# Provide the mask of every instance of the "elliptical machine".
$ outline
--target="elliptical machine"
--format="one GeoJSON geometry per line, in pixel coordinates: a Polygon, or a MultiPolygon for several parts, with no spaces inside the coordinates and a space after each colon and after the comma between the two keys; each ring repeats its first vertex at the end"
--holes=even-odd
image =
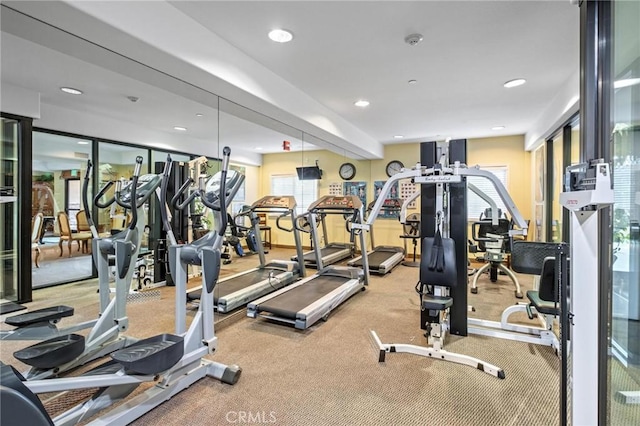
{"type": "MultiPolygon", "coordinates": [[[[242,370],[236,366],[229,366],[203,359],[215,350],[217,338],[213,334],[213,290],[217,280],[220,264],[220,252],[226,221],[223,215],[212,235],[212,246],[196,248],[191,245],[172,246],[178,264],[183,264],[183,258],[200,257],[204,272],[203,283],[203,300],[200,308],[187,331],[174,334],[163,334],[142,340],[111,355],[113,360],[79,377],[30,381],[26,381],[13,367],[0,363],[0,405],[13,408],[0,410],[0,423],[10,426],[27,424],[31,426],[48,425],[71,425],[83,422],[131,394],[141,384],[147,382],[157,382],[156,386],[150,387],[144,392],[104,414],[90,423],[91,425],[128,424],[188,387],[205,376],[211,376],[229,384],[236,384],[242,370]],[[90,388],[99,388],[89,400],[70,409],[53,419],[47,413],[36,394],[67,391],[90,388]]],[[[209,191],[207,202],[218,212],[226,210],[226,176],[231,149],[225,148],[218,194],[209,191]]],[[[185,282],[176,281],[177,296],[184,293],[185,282]]],[[[163,174],[163,182],[168,177],[167,168],[171,165],[170,158],[163,174]]],[[[161,207],[166,218],[166,203],[161,207]]],[[[176,313],[180,304],[176,296],[176,313]]],[[[166,192],[160,196],[166,201],[166,192]]],[[[137,172],[134,176],[134,189],[137,172]]]]}
{"type": "MultiPolygon", "coordinates": [[[[184,201],[180,201],[195,182],[190,176],[175,194],[171,201],[171,205],[179,211],[189,207],[195,199],[199,198],[202,203],[214,213],[214,222],[217,229],[206,234],[194,242],[187,244],[177,244],[166,209],[162,209],[161,214],[169,245],[169,266],[173,276],[176,289],[176,331],[180,333],[186,329],[186,310],[187,296],[188,266],[200,266],[202,270],[203,289],[199,291],[199,312],[204,309],[204,322],[207,328],[206,334],[214,341],[210,343],[215,350],[215,339],[213,335],[213,308],[214,304],[213,287],[218,280],[222,247],[228,223],[227,206],[222,199],[231,200],[235,195],[244,181],[244,176],[236,171],[227,171],[223,166],[223,170],[210,178],[205,175],[199,176],[197,189],[193,190],[184,201]]],[[[166,190],[168,182],[163,184],[160,194],[162,206],[166,201],[166,190]]],[[[225,154],[228,158],[227,150],[226,146],[225,154]]]]}
{"type": "Polygon", "coordinates": [[[101,238],[91,217],[88,199],[88,189],[92,164],[89,159],[83,184],[82,195],[87,220],[93,235],[92,251],[99,277],[99,318],[60,330],[55,325],[60,319],[73,314],[73,308],[64,305],[46,308],[7,318],[6,323],[17,326],[16,330],[3,334],[2,338],[15,339],[41,339],[45,340],[13,353],[15,358],[32,367],[25,374],[28,380],[53,377],[130,345],[137,340],[121,335],[129,326],[126,311],[126,303],[145,222],[139,219],[143,212],[143,207],[161,183],[162,176],[153,174],[139,176],[143,158],[137,156],[133,180],[129,183],[109,181],[94,198],[94,204],[101,208],[107,208],[116,203],[132,212],[132,221],[126,229],[112,236],[101,238]],[[115,265],[116,274],[114,298],[111,298],[109,267],[111,263],[115,265]],[[115,183],[116,187],[114,196],[105,202],[99,201],[115,183]],[[88,328],[92,328],[86,337],[74,332],[88,328]]]}

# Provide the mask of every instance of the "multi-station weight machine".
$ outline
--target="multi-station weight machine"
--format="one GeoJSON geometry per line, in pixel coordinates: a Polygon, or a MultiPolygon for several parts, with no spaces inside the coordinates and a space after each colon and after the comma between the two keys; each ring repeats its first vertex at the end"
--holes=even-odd
{"type": "Polygon", "coordinates": [[[420,273],[421,280],[416,289],[421,297],[421,328],[427,331],[427,338],[432,347],[402,344],[383,344],[375,332],[371,332],[380,350],[380,362],[384,361],[386,352],[405,352],[468,365],[500,378],[505,378],[504,371],[500,368],[470,356],[448,352],[442,348],[447,330],[462,337],[468,334],[467,319],[467,231],[466,184],[465,177],[476,176],[489,180],[498,192],[518,228],[510,230],[510,235],[526,235],[528,226],[501,182],[491,173],[476,167],[469,167],[464,164],[466,157],[466,140],[453,140],[446,146],[439,146],[434,142],[421,143],[421,161],[411,170],[404,169],[388,180],[370,214],[365,229],[373,223],[393,185],[400,180],[409,179],[414,183],[421,185],[421,236],[423,240],[420,273]],[[426,277],[431,278],[443,276],[427,282],[426,277]]]}

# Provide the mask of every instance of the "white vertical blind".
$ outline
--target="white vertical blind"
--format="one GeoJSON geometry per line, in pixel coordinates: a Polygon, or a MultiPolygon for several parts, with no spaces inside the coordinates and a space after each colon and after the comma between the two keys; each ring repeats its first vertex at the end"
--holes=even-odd
{"type": "MultiPolygon", "coordinates": [[[[504,213],[508,213],[504,204],[492,182],[485,178],[474,176],[469,176],[466,181],[473,184],[489,197],[495,201],[498,207],[504,213]]],[[[469,220],[478,220],[489,204],[468,188],[467,190],[467,212],[469,220]]],[[[507,182],[508,166],[481,166],[482,170],[488,171],[495,175],[502,184],[507,188],[507,182]]]]}
{"type": "Polygon", "coordinates": [[[317,180],[298,180],[297,175],[288,174],[286,175],[271,175],[271,195],[292,195],[295,197],[297,204],[297,214],[301,214],[307,211],[309,205],[318,198],[317,180]]]}

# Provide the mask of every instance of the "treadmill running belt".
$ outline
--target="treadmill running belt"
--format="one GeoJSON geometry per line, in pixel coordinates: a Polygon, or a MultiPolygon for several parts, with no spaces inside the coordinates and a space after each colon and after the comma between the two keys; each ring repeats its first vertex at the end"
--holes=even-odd
{"type": "MultiPolygon", "coordinates": [[[[323,259],[335,253],[345,250],[345,248],[343,247],[333,247],[329,246],[327,247],[323,247],[321,250],[321,255],[323,259]]],[[[306,253],[304,257],[305,262],[309,262],[314,263],[316,262],[315,252],[311,251],[311,252],[306,253]]]]}
{"type": "MultiPolygon", "coordinates": [[[[375,270],[379,269],[380,265],[387,260],[396,254],[395,252],[385,251],[375,251],[368,255],[369,268],[375,270]]],[[[362,267],[363,263],[362,264],[362,258],[352,264],[353,266],[362,267]]]]}
{"type": "MultiPolygon", "coordinates": [[[[275,278],[276,277],[283,272],[270,269],[260,269],[253,272],[245,274],[229,280],[218,283],[214,288],[214,303],[217,303],[219,297],[223,297],[264,280],[268,279],[270,272],[273,272],[275,278]]],[[[188,300],[196,300],[200,299],[202,290],[198,289],[191,292],[187,293],[188,300]]]]}
{"type": "Polygon", "coordinates": [[[268,300],[258,306],[258,312],[268,312],[281,317],[295,320],[298,312],[332,291],[340,287],[348,281],[344,277],[326,276],[318,276],[318,277],[268,300]]]}

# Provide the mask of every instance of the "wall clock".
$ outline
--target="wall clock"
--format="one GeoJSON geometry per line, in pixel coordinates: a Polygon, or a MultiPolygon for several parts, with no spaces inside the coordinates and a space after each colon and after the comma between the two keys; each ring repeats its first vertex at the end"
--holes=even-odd
{"type": "Polygon", "coordinates": [[[351,163],[345,163],[341,165],[339,169],[339,173],[340,177],[344,180],[350,180],[354,177],[356,173],[356,169],[354,165],[351,163]]]}
{"type": "Polygon", "coordinates": [[[387,164],[386,169],[386,174],[390,177],[398,173],[404,168],[404,165],[401,161],[397,160],[392,160],[387,164]]]}

